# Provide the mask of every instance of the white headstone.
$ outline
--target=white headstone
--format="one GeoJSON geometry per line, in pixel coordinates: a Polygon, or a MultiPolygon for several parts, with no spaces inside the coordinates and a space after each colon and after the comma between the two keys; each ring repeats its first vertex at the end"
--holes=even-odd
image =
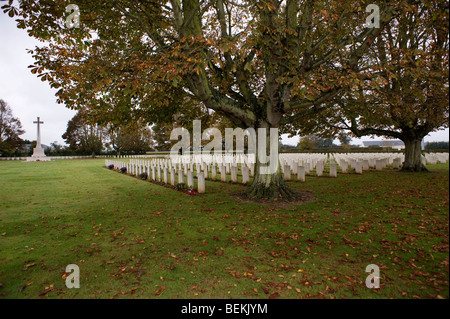
{"type": "Polygon", "coordinates": [[[383,168],[383,161],[381,160],[376,160],[376,170],[381,171],[383,168]]]}
{"type": "Polygon", "coordinates": [[[316,165],[316,175],[320,177],[321,176],[323,175],[324,166],[322,161],[318,161],[316,165]]]}
{"type": "Polygon", "coordinates": [[[333,162],[332,161],[329,165],[329,176],[332,177],[337,177],[337,168],[335,163],[333,162]]]}
{"type": "Polygon", "coordinates": [[[198,193],[205,193],[205,180],[204,175],[201,171],[197,176],[198,182],[198,193]]]}
{"type": "Polygon", "coordinates": [[[165,167],[163,169],[163,181],[166,185],[168,182],[168,169],[169,168],[165,167]]]}
{"type": "Polygon", "coordinates": [[[194,186],[194,172],[191,170],[190,169],[187,173],[187,186],[191,188],[194,186]]]}
{"type": "Polygon", "coordinates": [[[175,170],[176,169],[172,168],[170,170],[170,183],[173,187],[174,186],[176,185],[175,180],[175,170]]]}
{"type": "Polygon", "coordinates": [[[363,165],[362,169],[367,171],[368,170],[370,169],[369,160],[366,159],[362,161],[362,165],[363,165]]]}
{"type": "Polygon", "coordinates": [[[291,173],[290,166],[287,164],[283,166],[284,170],[284,172],[283,170],[284,180],[291,180],[291,173]]]}
{"type": "Polygon", "coordinates": [[[340,162],[340,166],[342,173],[347,173],[348,171],[348,164],[345,160],[341,160],[340,162]]]}
{"type": "Polygon", "coordinates": [[[297,169],[297,180],[304,182],[305,180],[305,167],[300,165],[299,165],[297,169]]]}
{"type": "Polygon", "coordinates": [[[232,182],[237,182],[237,178],[238,168],[235,166],[231,166],[231,178],[232,182]]]}
{"type": "Polygon", "coordinates": [[[156,180],[155,167],[152,166],[151,169],[151,180],[155,181],[156,180]]]}
{"type": "Polygon", "coordinates": [[[227,181],[226,172],[226,168],[223,164],[221,167],[221,180],[222,182],[226,182],[227,181]]]}
{"type": "Polygon", "coordinates": [[[183,184],[184,182],[183,170],[180,167],[178,170],[178,184],[183,184]]]}
{"type": "Polygon", "coordinates": [[[242,183],[245,184],[248,182],[249,182],[249,168],[246,166],[242,166],[242,183]]]}
{"type": "Polygon", "coordinates": [[[355,173],[358,174],[362,174],[363,172],[363,165],[362,161],[356,161],[355,164],[355,173]]]}
{"type": "Polygon", "coordinates": [[[211,177],[214,181],[216,178],[216,173],[217,175],[216,167],[215,163],[212,163],[211,166],[211,177]]]}
{"type": "Polygon", "coordinates": [[[305,164],[304,162],[305,174],[309,175],[310,173],[310,163],[306,162],[305,164]]]}

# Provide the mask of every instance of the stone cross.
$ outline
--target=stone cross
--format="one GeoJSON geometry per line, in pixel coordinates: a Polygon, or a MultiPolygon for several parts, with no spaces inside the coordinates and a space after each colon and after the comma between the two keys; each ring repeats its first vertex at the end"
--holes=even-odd
{"type": "Polygon", "coordinates": [[[37,124],[37,136],[36,147],[41,148],[41,143],[40,128],[40,124],[44,124],[44,122],[40,121],[40,117],[37,117],[37,121],[32,122],[35,124],[37,124]]]}

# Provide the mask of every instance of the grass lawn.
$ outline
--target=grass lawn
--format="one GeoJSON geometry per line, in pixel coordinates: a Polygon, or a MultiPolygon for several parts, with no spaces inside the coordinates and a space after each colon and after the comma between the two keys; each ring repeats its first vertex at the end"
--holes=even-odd
{"type": "Polygon", "coordinates": [[[0,298],[442,298],[449,298],[449,166],[442,164],[428,166],[432,173],[424,174],[402,173],[392,170],[366,172],[362,175],[351,174],[339,175],[337,179],[325,177],[307,177],[306,183],[288,182],[293,188],[311,192],[317,197],[315,202],[289,206],[242,203],[228,195],[244,189],[241,185],[207,181],[205,195],[192,196],[104,169],[104,160],[59,160],[52,162],[25,163],[17,161],[0,161],[0,298]],[[76,264],[80,267],[81,281],[79,289],[66,289],[63,273],[67,264],[76,264]],[[365,286],[366,268],[370,263],[380,266],[381,289],[369,289],[365,286]]]}

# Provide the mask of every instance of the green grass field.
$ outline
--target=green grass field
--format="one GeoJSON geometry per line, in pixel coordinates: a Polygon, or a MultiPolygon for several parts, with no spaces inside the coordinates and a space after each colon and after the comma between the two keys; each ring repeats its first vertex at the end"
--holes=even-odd
{"type": "Polygon", "coordinates": [[[308,177],[305,183],[289,182],[292,187],[301,191],[310,191],[317,197],[315,202],[289,206],[242,203],[228,195],[243,190],[245,186],[207,181],[205,195],[192,196],[105,169],[103,160],[61,160],[52,162],[27,163],[16,161],[0,161],[0,298],[449,298],[449,165],[440,164],[427,167],[433,172],[426,174],[401,173],[393,170],[341,175],[337,179],[308,177]],[[65,287],[64,271],[67,264],[77,264],[80,268],[81,280],[79,289],[69,289],[65,287]],[[380,266],[381,288],[369,289],[365,286],[366,268],[370,263],[380,266]]]}

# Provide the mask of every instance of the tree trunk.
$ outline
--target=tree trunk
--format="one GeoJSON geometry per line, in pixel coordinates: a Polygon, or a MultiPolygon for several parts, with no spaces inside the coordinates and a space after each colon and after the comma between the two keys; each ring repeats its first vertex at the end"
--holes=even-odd
{"type": "Polygon", "coordinates": [[[275,161],[276,167],[266,172],[263,170],[268,167],[267,164],[261,163],[262,161],[258,154],[258,143],[256,143],[257,150],[255,156],[256,163],[255,164],[254,177],[252,185],[247,189],[246,193],[248,198],[258,200],[275,200],[273,199],[290,201],[296,199],[296,193],[288,187],[284,180],[282,172],[279,165],[278,146],[278,135],[276,139],[276,150],[274,145],[271,151],[270,146],[270,136],[269,132],[266,136],[266,153],[269,157],[275,150],[276,155],[271,161],[275,161]]]}
{"type": "Polygon", "coordinates": [[[423,166],[422,161],[421,154],[422,156],[421,147],[421,139],[406,139],[402,141],[404,141],[405,145],[405,159],[402,167],[402,171],[419,172],[428,171],[424,165],[423,166]]]}
{"type": "Polygon", "coordinates": [[[290,188],[289,188],[285,182],[279,165],[275,173],[269,174],[261,174],[260,169],[261,165],[259,164],[257,159],[257,163],[255,165],[255,172],[253,182],[246,192],[249,199],[253,199],[260,200],[260,199],[271,200],[277,199],[290,201],[296,199],[296,195],[294,191],[290,188]]]}

